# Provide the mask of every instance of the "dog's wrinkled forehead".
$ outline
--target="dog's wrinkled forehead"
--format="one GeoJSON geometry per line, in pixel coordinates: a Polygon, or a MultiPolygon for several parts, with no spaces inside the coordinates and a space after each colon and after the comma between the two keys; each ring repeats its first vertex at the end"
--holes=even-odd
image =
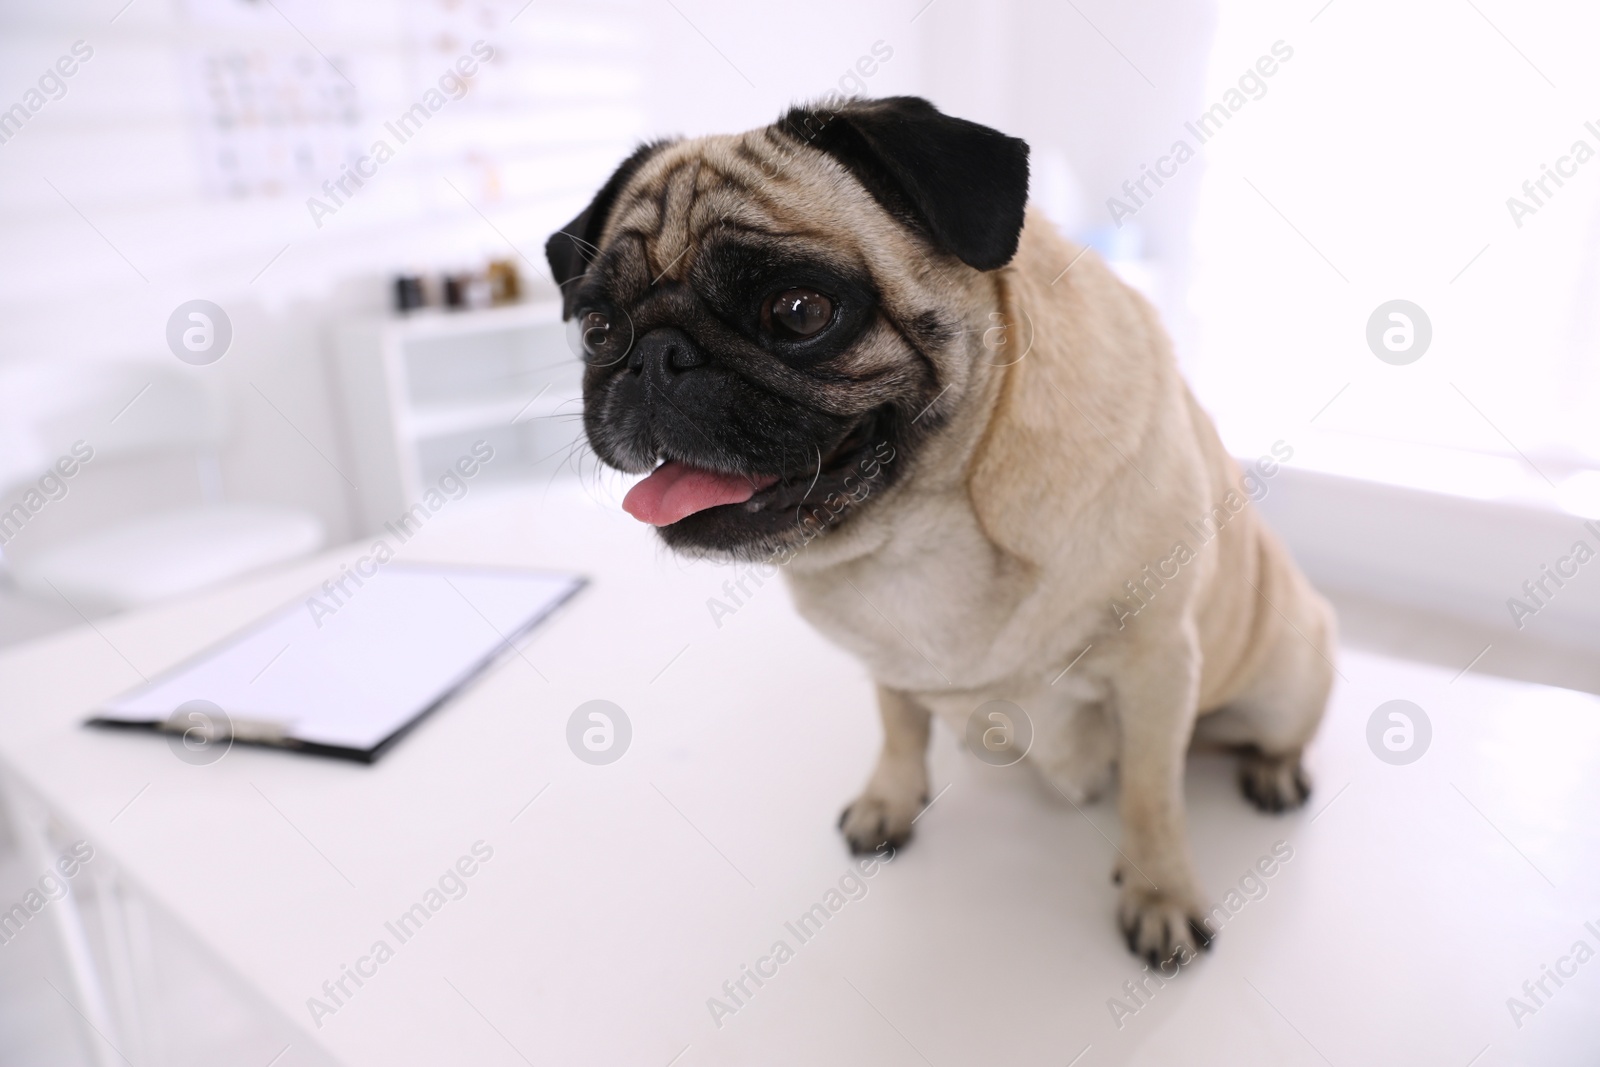
{"type": "Polygon", "coordinates": [[[753,176],[730,164],[724,145],[714,142],[701,141],[670,147],[631,183],[609,231],[638,235],[656,276],[678,280],[687,276],[688,264],[684,262],[692,245],[703,240],[709,229],[735,221],[756,227],[768,223],[753,192],[753,176]]]}
{"type": "Polygon", "coordinates": [[[597,271],[620,299],[658,281],[690,278],[698,247],[712,244],[719,234],[740,235],[757,248],[781,241],[785,253],[822,254],[873,275],[895,264],[929,256],[980,270],[993,270],[1010,261],[1020,236],[1027,194],[1027,143],[981,126],[942,114],[924,99],[905,97],[874,101],[851,101],[833,110],[799,107],[771,126],[738,135],[644,145],[623,163],[586,209],[549,239],[547,254],[571,315],[578,292],[597,271]]]}
{"type": "Polygon", "coordinates": [[[732,137],[713,137],[663,146],[625,183],[596,244],[589,267],[613,298],[631,302],[663,283],[691,283],[699,258],[711,250],[735,247],[771,258],[810,259],[856,275],[871,275],[864,238],[903,254],[909,245],[906,233],[889,222],[869,195],[821,154],[801,156],[774,131],[760,130],[732,137]]]}

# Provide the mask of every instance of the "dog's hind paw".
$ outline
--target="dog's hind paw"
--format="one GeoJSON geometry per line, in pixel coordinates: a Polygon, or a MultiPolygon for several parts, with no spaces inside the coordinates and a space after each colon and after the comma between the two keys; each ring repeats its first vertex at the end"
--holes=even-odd
{"type": "Polygon", "coordinates": [[[1280,813],[1302,807],[1311,793],[1310,781],[1302,765],[1299,751],[1288,755],[1278,756],[1250,753],[1241,757],[1239,768],[1239,782],[1242,793],[1259,810],[1271,813],[1280,813]]]}

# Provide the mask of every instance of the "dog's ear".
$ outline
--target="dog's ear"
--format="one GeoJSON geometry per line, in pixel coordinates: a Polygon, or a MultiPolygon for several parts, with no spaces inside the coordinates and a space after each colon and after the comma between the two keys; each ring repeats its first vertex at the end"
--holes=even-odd
{"type": "Polygon", "coordinates": [[[576,287],[569,283],[582,276],[598,253],[598,242],[619,193],[646,162],[671,141],[659,140],[641,145],[623,162],[602,187],[588,206],[547,240],[544,250],[554,278],[563,295],[563,318],[570,318],[573,312],[573,294],[576,287]]]}
{"type": "Polygon", "coordinates": [[[833,109],[821,105],[791,109],[778,123],[779,129],[827,153],[844,166],[888,211],[926,233],[936,245],[980,271],[1002,268],[1015,254],[1023,225],[1028,189],[1028,143],[973,122],[945,115],[922,97],[904,96],[871,100],[851,100],[833,109]]]}

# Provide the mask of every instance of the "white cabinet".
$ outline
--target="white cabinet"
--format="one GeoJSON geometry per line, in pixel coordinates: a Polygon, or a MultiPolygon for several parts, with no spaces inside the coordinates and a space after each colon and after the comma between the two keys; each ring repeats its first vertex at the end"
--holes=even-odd
{"type": "Polygon", "coordinates": [[[570,350],[558,302],[541,302],[470,311],[425,311],[346,323],[335,337],[336,360],[362,531],[371,534],[418,502],[466,457],[475,471],[467,486],[575,476],[588,447],[582,443],[581,363],[570,350]],[[485,451],[479,441],[493,449],[492,459],[479,463],[485,451]]]}

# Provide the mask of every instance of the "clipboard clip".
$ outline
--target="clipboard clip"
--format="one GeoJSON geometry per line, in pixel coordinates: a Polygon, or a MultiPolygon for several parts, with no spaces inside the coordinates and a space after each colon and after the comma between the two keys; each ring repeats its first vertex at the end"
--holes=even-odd
{"type": "Polygon", "coordinates": [[[288,738],[289,724],[259,719],[236,718],[214,705],[203,710],[192,707],[194,701],[177,709],[168,719],[157,723],[157,730],[190,738],[201,745],[233,740],[256,743],[281,744],[288,738]]]}

